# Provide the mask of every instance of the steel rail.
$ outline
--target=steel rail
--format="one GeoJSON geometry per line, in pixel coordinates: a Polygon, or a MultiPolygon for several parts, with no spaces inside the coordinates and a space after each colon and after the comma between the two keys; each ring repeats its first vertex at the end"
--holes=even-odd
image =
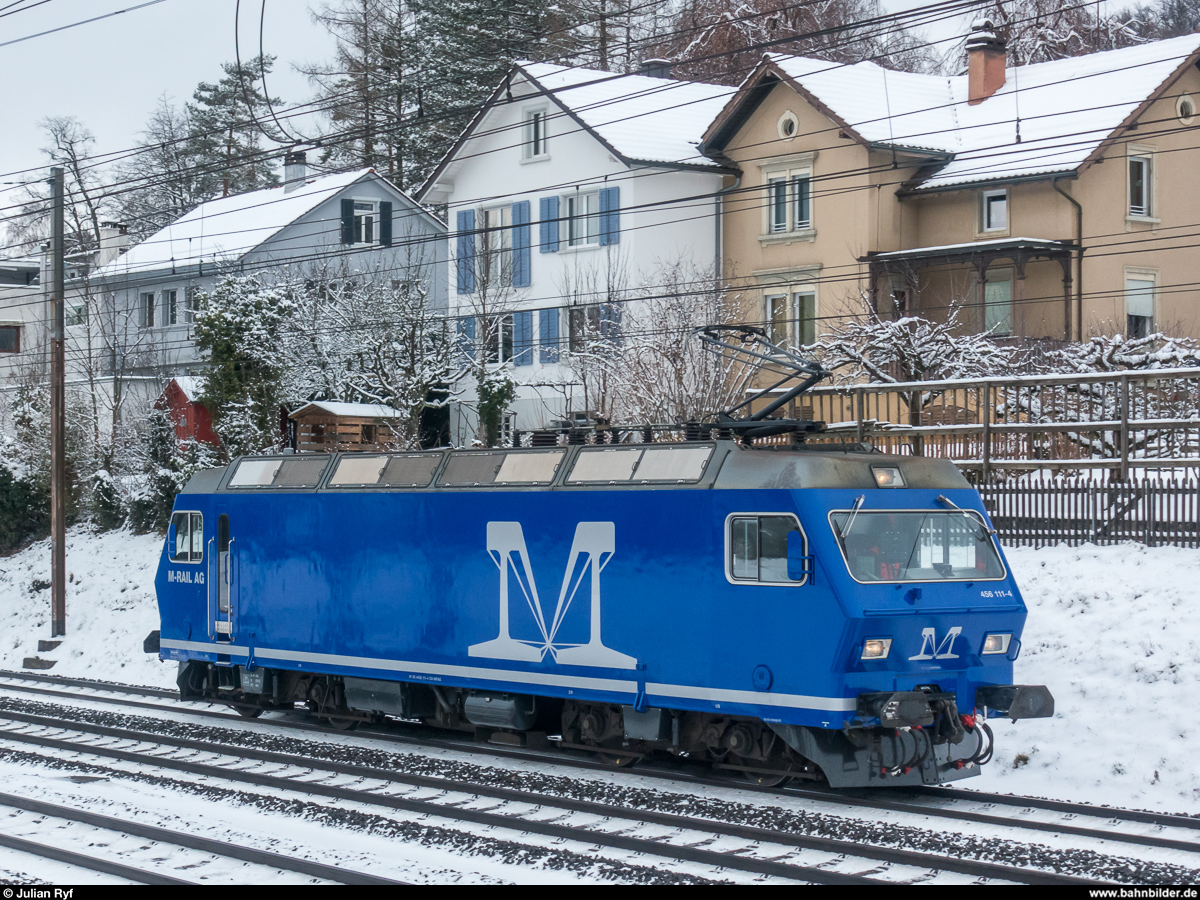
{"type": "Polygon", "coordinates": [[[418,787],[469,794],[505,801],[561,808],[602,817],[627,819],[636,818],[644,822],[805,849],[857,856],[889,863],[956,872],[973,876],[1010,880],[1030,884],[1095,884],[1092,880],[1062,874],[991,863],[950,859],[940,855],[801,834],[656,811],[537,793],[430,776],[406,774],[362,765],[342,763],[191,738],[180,738],[86,723],[63,724],[58,719],[0,711],[0,717],[48,727],[64,728],[125,740],[133,740],[310,769],[320,769],[344,775],[418,787]]]}
{"type": "MultiPolygon", "coordinates": [[[[898,795],[917,793],[933,797],[950,795],[951,799],[1047,810],[1097,818],[1200,830],[1200,818],[1168,813],[1097,806],[1067,801],[930,786],[894,789],[898,795]]],[[[599,771],[611,771],[611,766],[574,756],[522,750],[490,744],[481,745],[470,739],[460,740],[418,737],[371,730],[357,733],[390,742],[493,755],[526,761],[547,762],[599,771]]],[[[877,807],[874,798],[862,796],[856,792],[841,793],[831,789],[767,788],[752,784],[654,768],[638,768],[639,775],[677,780],[709,786],[734,787],[758,793],[798,795],[845,805],[859,805],[869,808],[877,807]]],[[[236,714],[99,697],[63,692],[18,687],[0,682],[0,687],[38,694],[126,705],[150,710],[177,712],[234,723],[246,723],[246,719],[236,714]]],[[[102,690],[109,689],[106,682],[65,679],[49,676],[0,670],[0,678],[18,678],[41,682],[72,684],[102,690]]],[[[307,723],[273,720],[256,720],[256,724],[306,732],[345,736],[346,731],[307,723]]],[[[942,807],[912,805],[910,810],[925,814],[942,815],[942,807]]],[[[177,697],[175,693],[144,687],[147,696],[177,697]]],[[[1002,823],[1022,828],[1023,822],[1002,818],[1002,823]]],[[[125,692],[138,693],[139,689],[125,688],[125,692]]],[[[1112,837],[1120,839],[1121,833],[1111,833],[1112,837]]]]}
{"type": "MultiPolygon", "coordinates": [[[[347,788],[333,787],[315,782],[232,769],[84,743],[11,731],[0,731],[0,739],[57,750],[110,758],[133,764],[178,771],[228,782],[241,782],[280,791],[314,795],[427,816],[569,840],[588,845],[599,845],[652,856],[788,879],[828,885],[881,885],[894,883],[861,875],[837,873],[814,867],[802,866],[667,843],[663,841],[554,823],[347,788]]],[[[31,718],[45,720],[29,723],[60,730],[81,730],[52,719],[23,716],[15,721],[31,718]]],[[[296,756],[300,763],[289,763],[311,770],[321,768],[308,759],[296,756]]],[[[130,731],[130,740],[163,744],[157,737],[141,737],[130,731]]],[[[629,811],[622,807],[611,807],[621,819],[630,819],[629,811]]],[[[457,792],[452,782],[447,782],[439,789],[457,792]]],[[[520,802],[530,803],[529,795],[521,795],[520,802]]],[[[552,806],[563,807],[557,798],[553,798],[552,806]]],[[[208,745],[205,752],[220,752],[208,745]]]]}
{"type": "Polygon", "coordinates": [[[0,806],[15,808],[41,815],[63,819],[137,837],[208,853],[218,856],[319,878],[347,885],[405,885],[409,883],[256,849],[135,822],[102,815],[7,793],[0,793],[0,806]]]}
{"type": "Polygon", "coordinates": [[[196,883],[153,872],[142,870],[99,858],[5,834],[0,833],[0,846],[34,855],[41,858],[50,859],[85,869],[126,879],[140,884],[151,885],[181,885],[192,886],[196,883]]]}

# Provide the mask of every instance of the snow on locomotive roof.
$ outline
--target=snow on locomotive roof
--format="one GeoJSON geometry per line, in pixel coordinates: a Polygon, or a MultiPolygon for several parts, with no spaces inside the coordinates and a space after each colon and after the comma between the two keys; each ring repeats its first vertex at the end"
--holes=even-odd
{"type": "Polygon", "coordinates": [[[309,454],[243,458],[224,470],[210,470],[195,475],[184,493],[298,490],[344,491],[349,490],[448,490],[505,488],[528,489],[644,489],[648,488],[779,489],[827,488],[872,489],[878,487],[873,470],[882,464],[901,469],[906,487],[924,489],[964,489],[970,486],[954,464],[946,460],[890,455],[860,450],[807,448],[803,450],[746,448],[731,441],[637,445],[601,445],[536,449],[446,450],[400,453],[309,454]]]}

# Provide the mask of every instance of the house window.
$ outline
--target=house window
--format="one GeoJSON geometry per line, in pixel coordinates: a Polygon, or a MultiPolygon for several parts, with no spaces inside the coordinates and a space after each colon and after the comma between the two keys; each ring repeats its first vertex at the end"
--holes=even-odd
{"type": "Polygon", "coordinates": [[[767,203],[766,234],[782,234],[792,232],[806,232],[812,230],[811,168],[803,167],[771,173],[767,181],[767,203]]]}
{"type": "Polygon", "coordinates": [[[0,328],[0,353],[20,353],[20,348],[21,326],[17,325],[2,325],[0,328]]]}
{"type": "Polygon", "coordinates": [[[1128,338],[1143,338],[1153,333],[1155,280],[1153,276],[1146,272],[1126,276],[1125,287],[1126,324],[1128,338]]]}
{"type": "Polygon", "coordinates": [[[86,325],[88,321],[88,308],[86,304],[71,306],[66,312],[65,317],[65,325],[70,326],[86,325]]]}
{"type": "Polygon", "coordinates": [[[1147,156],[1130,156],[1128,162],[1128,178],[1129,216],[1148,217],[1152,216],[1151,201],[1151,158],[1147,156]]]}
{"type": "Polygon", "coordinates": [[[514,317],[511,313],[494,320],[488,339],[487,354],[487,363],[504,363],[511,362],[513,358],[514,332],[514,317]]]}
{"type": "Polygon", "coordinates": [[[544,109],[526,112],[525,122],[524,159],[530,159],[544,158],[547,154],[546,113],[544,109]]]}
{"type": "Polygon", "coordinates": [[[981,195],[982,207],[982,232],[1008,231],[1007,203],[1008,199],[1006,190],[999,190],[995,191],[986,191],[981,195]]]}
{"type": "Polygon", "coordinates": [[[353,227],[355,243],[371,244],[376,242],[377,234],[378,204],[373,201],[354,201],[353,212],[353,227]]]}
{"type": "Polygon", "coordinates": [[[479,279],[482,287],[506,287],[512,284],[512,206],[504,206],[483,211],[484,228],[481,238],[480,269],[479,279]]]}
{"type": "Polygon", "coordinates": [[[200,294],[200,288],[197,286],[189,286],[185,292],[185,298],[184,321],[187,325],[193,323],[199,310],[200,294]]]}
{"type": "Polygon", "coordinates": [[[174,325],[178,323],[177,294],[177,290],[163,290],[164,319],[164,324],[169,325],[174,325]]]}
{"type": "Polygon", "coordinates": [[[149,328],[154,327],[155,321],[155,295],[152,291],[140,294],[139,315],[139,323],[142,328],[149,328]]]}
{"type": "Polygon", "coordinates": [[[572,306],[568,310],[568,349],[573,352],[592,350],[596,349],[592,342],[603,342],[610,345],[617,344],[620,340],[620,325],[619,310],[613,305],[572,306]]]}
{"type": "Polygon", "coordinates": [[[771,233],[784,232],[788,230],[787,199],[787,180],[782,178],[769,180],[770,228],[771,233]]]}
{"type": "Polygon", "coordinates": [[[780,346],[799,346],[810,345],[815,342],[816,320],[816,296],[812,291],[769,294],[766,297],[766,329],[771,342],[780,346]]]}
{"type": "Polygon", "coordinates": [[[1013,333],[1012,271],[997,270],[987,272],[983,290],[984,322],[984,329],[994,336],[1007,336],[1013,333]]]}
{"type": "Polygon", "coordinates": [[[599,192],[576,193],[563,197],[567,209],[568,231],[568,247],[595,245],[599,243],[600,224],[599,215],[600,211],[599,192]]]}

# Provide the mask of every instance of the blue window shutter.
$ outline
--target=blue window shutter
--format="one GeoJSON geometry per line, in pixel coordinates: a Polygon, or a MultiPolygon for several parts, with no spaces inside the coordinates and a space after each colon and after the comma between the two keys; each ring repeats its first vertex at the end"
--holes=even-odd
{"type": "Polygon", "coordinates": [[[620,212],[619,187],[611,187],[600,190],[600,245],[614,245],[620,242],[620,212]]]}
{"type": "Polygon", "coordinates": [[[550,253],[559,251],[559,198],[554,196],[540,198],[540,246],[540,253],[550,253]]]}
{"type": "Polygon", "coordinates": [[[540,362],[545,363],[555,363],[559,361],[559,330],[560,310],[556,308],[551,308],[538,311],[539,324],[540,362]]]}
{"type": "Polygon", "coordinates": [[[525,366],[533,364],[533,311],[519,311],[514,314],[514,354],[513,361],[515,366],[525,366]]]}
{"type": "Polygon", "coordinates": [[[341,243],[351,245],[355,243],[354,214],[354,201],[351,199],[341,199],[341,243]]]}
{"type": "Polygon", "coordinates": [[[512,219],[513,275],[513,287],[529,287],[531,283],[531,241],[530,202],[526,199],[513,204],[511,214],[512,219]]]}
{"type": "Polygon", "coordinates": [[[474,266],[475,246],[475,217],[474,210],[465,210],[457,212],[457,292],[461,294],[468,294],[473,292],[475,288],[474,266]]]}
{"type": "Polygon", "coordinates": [[[381,201],[379,205],[379,238],[381,246],[387,247],[391,247],[393,242],[392,226],[393,222],[393,204],[389,201],[381,201]]]}

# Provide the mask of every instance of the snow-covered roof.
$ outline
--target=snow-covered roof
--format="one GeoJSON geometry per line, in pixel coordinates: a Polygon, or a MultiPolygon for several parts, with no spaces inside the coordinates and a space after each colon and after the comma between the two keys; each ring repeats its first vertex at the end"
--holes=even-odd
{"type": "Polygon", "coordinates": [[[731,87],[635,75],[622,75],[572,66],[527,62],[518,64],[518,68],[627,160],[718,167],[716,162],[700,154],[696,147],[710,123],[734,93],[731,87]]]}
{"type": "Polygon", "coordinates": [[[892,260],[943,254],[948,255],[965,252],[976,253],[990,250],[1013,249],[1039,249],[1053,251],[1070,251],[1074,245],[1050,239],[1022,237],[978,241],[973,241],[872,254],[870,258],[878,260],[892,260]]]}
{"type": "Polygon", "coordinates": [[[290,417],[294,418],[307,411],[317,410],[331,415],[349,417],[380,418],[389,419],[402,417],[403,413],[396,409],[386,405],[327,401],[313,401],[291,413],[290,417]]]}
{"type": "Polygon", "coordinates": [[[181,376],[174,376],[172,379],[176,384],[189,402],[195,402],[202,395],[205,380],[203,376],[181,376]]]}
{"type": "Polygon", "coordinates": [[[915,188],[925,190],[956,184],[1074,171],[1200,47],[1200,33],[1185,36],[1122,49],[1007,69],[1005,84],[993,95],[977,105],[968,105],[968,76],[933,76],[887,70],[871,61],[845,66],[823,60],[774,54],[766,59],[868,142],[949,153],[954,157],[915,188]]]}
{"type": "Polygon", "coordinates": [[[139,273],[197,265],[202,262],[233,262],[272,239],[283,229],[346,187],[374,171],[363,169],[357,171],[317,177],[288,193],[280,186],[207,201],[134,247],[96,272],[95,276],[115,278],[139,273]]]}

